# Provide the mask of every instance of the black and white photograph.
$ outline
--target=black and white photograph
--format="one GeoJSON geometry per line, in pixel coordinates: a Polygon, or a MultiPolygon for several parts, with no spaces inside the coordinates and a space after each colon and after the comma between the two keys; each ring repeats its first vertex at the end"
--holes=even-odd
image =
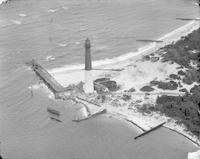
{"type": "Polygon", "coordinates": [[[200,0],[0,0],[0,159],[200,159],[200,0]]]}

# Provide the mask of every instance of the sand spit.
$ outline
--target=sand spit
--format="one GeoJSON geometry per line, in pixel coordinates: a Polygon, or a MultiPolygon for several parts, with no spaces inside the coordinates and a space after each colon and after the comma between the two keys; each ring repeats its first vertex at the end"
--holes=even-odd
{"type": "Polygon", "coordinates": [[[186,137],[192,141],[196,146],[200,146],[200,142],[198,138],[186,129],[186,127],[182,124],[176,124],[178,123],[176,120],[166,116],[163,114],[152,112],[148,114],[147,113],[143,113],[138,111],[137,108],[128,109],[128,107],[123,107],[117,108],[112,106],[111,108],[108,108],[113,116],[114,117],[119,118],[128,122],[130,122],[132,123],[144,131],[150,130],[152,128],[158,125],[163,122],[166,122],[166,124],[164,124],[164,128],[165,127],[175,131],[180,134],[186,137]]]}
{"type": "MultiPolygon", "coordinates": [[[[96,67],[101,66],[101,68],[123,68],[124,70],[120,72],[102,71],[104,72],[93,71],[94,80],[95,79],[103,77],[108,77],[120,84],[121,88],[116,94],[111,94],[105,102],[100,104],[104,105],[108,110],[108,112],[115,116],[119,118],[123,118],[134,123],[144,130],[147,130],[164,121],[168,122],[165,125],[165,126],[180,133],[194,141],[198,145],[200,142],[197,137],[187,130],[184,125],[180,124],[174,119],[167,117],[163,114],[156,112],[147,113],[138,111],[140,106],[146,104],[151,105],[155,104],[155,101],[158,96],[168,91],[152,86],[154,90],[151,92],[147,92],[141,95],[142,91],[141,90],[142,87],[149,84],[152,80],[167,82],[171,80],[169,76],[170,74],[180,72],[181,65],[170,61],[164,62],[162,60],[162,55],[167,52],[160,49],[167,45],[175,43],[183,37],[196,30],[199,28],[199,22],[193,21],[180,28],[158,39],[164,41],[163,43],[152,43],[149,45],[139,49],[137,53],[131,53],[112,59],[103,60],[99,61],[94,61],[92,66],[96,67]],[[128,89],[134,88],[135,92],[131,95],[133,99],[128,102],[118,99],[121,98],[120,94],[127,94],[128,89]],[[150,55],[148,61],[144,55],[150,55]]],[[[84,80],[84,71],[79,69],[83,68],[83,65],[74,65],[70,66],[65,66],[61,68],[56,68],[49,71],[63,86],[67,86],[72,83],[77,83],[84,80]]],[[[183,95],[179,90],[182,85],[188,92],[196,84],[189,85],[184,83],[180,80],[175,81],[175,83],[179,81],[180,82],[176,88],[171,90],[169,94],[173,94],[177,96],[183,95]]],[[[96,100],[97,94],[94,94],[92,97],[88,96],[89,100],[96,100]]],[[[181,69],[184,71],[185,67],[181,69]]]]}

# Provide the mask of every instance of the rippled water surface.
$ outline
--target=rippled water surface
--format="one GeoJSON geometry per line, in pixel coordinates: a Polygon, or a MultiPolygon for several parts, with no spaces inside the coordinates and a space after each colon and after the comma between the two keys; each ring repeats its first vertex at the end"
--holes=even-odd
{"type": "MultiPolygon", "coordinates": [[[[133,158],[136,153],[145,150],[146,158],[154,158],[153,149],[158,152],[157,156],[163,154],[162,158],[166,158],[164,151],[165,149],[169,151],[172,158],[182,158],[186,155],[187,150],[193,150],[193,145],[188,141],[181,137],[176,144],[174,140],[180,137],[164,129],[160,130],[156,136],[154,133],[151,139],[147,138],[148,141],[142,141],[134,142],[133,137],[141,131],[131,128],[122,122],[104,117],[99,117],[91,121],[79,124],[71,123],[74,113],[70,103],[60,102],[57,103],[53,100],[48,98],[48,93],[40,89],[35,89],[33,98],[28,87],[39,82],[35,76],[25,65],[26,62],[33,58],[40,62],[43,66],[49,69],[66,65],[74,65],[78,63],[83,63],[84,58],[83,56],[84,52],[83,43],[87,36],[91,39],[92,47],[92,56],[94,60],[98,60],[107,58],[111,58],[131,52],[145,45],[145,43],[138,42],[137,39],[156,39],[164,35],[185,24],[187,22],[177,21],[177,17],[195,18],[199,16],[199,10],[192,0],[147,0],[143,1],[139,0],[82,0],[27,0],[13,0],[0,6],[0,100],[1,104],[0,111],[1,127],[2,153],[8,158],[24,159],[39,158],[43,159],[68,158],[91,159],[114,158],[133,158]],[[64,123],[58,124],[48,119],[48,115],[45,108],[50,105],[56,106],[63,112],[63,116],[64,123]],[[157,148],[157,144],[162,146],[157,148]]],[[[145,158],[139,155],[135,158],[145,158]]]]}

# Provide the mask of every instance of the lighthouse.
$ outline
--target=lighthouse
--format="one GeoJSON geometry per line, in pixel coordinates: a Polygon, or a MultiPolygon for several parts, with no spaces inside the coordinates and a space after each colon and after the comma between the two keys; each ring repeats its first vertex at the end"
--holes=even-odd
{"type": "Polygon", "coordinates": [[[85,82],[84,89],[85,93],[93,93],[94,91],[94,87],[92,73],[92,68],[91,53],[91,47],[90,40],[87,38],[85,41],[85,82]]]}

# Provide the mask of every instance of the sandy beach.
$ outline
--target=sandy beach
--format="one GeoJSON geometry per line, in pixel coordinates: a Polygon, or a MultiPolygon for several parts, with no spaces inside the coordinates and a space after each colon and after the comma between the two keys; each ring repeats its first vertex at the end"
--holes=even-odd
{"type": "Polygon", "coordinates": [[[200,127],[198,103],[200,103],[200,85],[197,60],[200,50],[199,46],[200,40],[199,19],[191,20],[199,16],[199,7],[190,1],[176,0],[170,2],[163,0],[156,1],[124,0],[97,1],[92,2],[85,0],[70,1],[66,0],[51,1],[47,0],[11,1],[1,0],[0,5],[0,44],[1,68],[0,89],[1,103],[0,118],[1,140],[0,151],[3,158],[30,159],[66,159],[130,159],[134,158],[141,159],[147,158],[178,159],[187,158],[188,154],[199,150],[200,140],[199,142],[200,127]],[[87,37],[91,41],[92,71],[85,73],[84,64],[84,42],[87,37]],[[91,93],[86,94],[86,76],[89,76],[91,93]]]}
{"type": "MultiPolygon", "coordinates": [[[[108,71],[99,71],[93,70],[93,79],[104,78],[109,78],[117,82],[121,89],[116,92],[111,92],[107,94],[104,102],[102,103],[97,99],[98,93],[91,96],[86,96],[86,99],[95,101],[99,104],[102,105],[108,109],[110,113],[121,118],[125,118],[135,123],[145,130],[147,130],[164,121],[168,123],[164,125],[179,132],[188,137],[198,144],[200,143],[198,137],[192,133],[182,124],[178,124],[179,122],[175,119],[171,118],[164,114],[157,112],[153,111],[149,113],[144,112],[139,108],[145,105],[150,105],[146,107],[150,107],[155,105],[157,97],[163,95],[182,96],[186,93],[179,90],[184,89],[189,92],[197,83],[196,81],[191,84],[186,84],[180,79],[175,79],[175,86],[177,83],[176,89],[166,89],[166,90],[150,84],[153,81],[157,81],[168,82],[172,80],[170,77],[171,74],[177,74],[181,70],[183,71],[188,69],[173,61],[168,60],[166,63],[163,59],[163,56],[168,53],[167,51],[170,46],[183,39],[189,34],[193,32],[199,28],[199,21],[192,21],[184,26],[158,39],[164,42],[158,43],[154,42],[144,47],[139,49],[138,52],[129,54],[110,60],[94,62],[93,67],[98,68],[120,69],[124,69],[120,72],[108,71]],[[129,100],[122,99],[124,95],[131,97],[129,100]],[[145,86],[149,87],[144,92],[140,89],[145,86]],[[106,65],[102,65],[103,62],[106,65]],[[132,89],[133,91],[129,91],[132,89]]],[[[75,68],[70,67],[66,66],[67,67],[61,69],[57,68],[49,71],[55,78],[58,81],[64,86],[68,86],[72,80],[76,83],[85,80],[79,78],[84,76],[84,70],[78,70],[84,66],[80,65],[75,68]]],[[[199,51],[189,47],[189,51],[197,52],[199,51]]],[[[196,68],[195,65],[190,64],[192,68],[196,68]]]]}

